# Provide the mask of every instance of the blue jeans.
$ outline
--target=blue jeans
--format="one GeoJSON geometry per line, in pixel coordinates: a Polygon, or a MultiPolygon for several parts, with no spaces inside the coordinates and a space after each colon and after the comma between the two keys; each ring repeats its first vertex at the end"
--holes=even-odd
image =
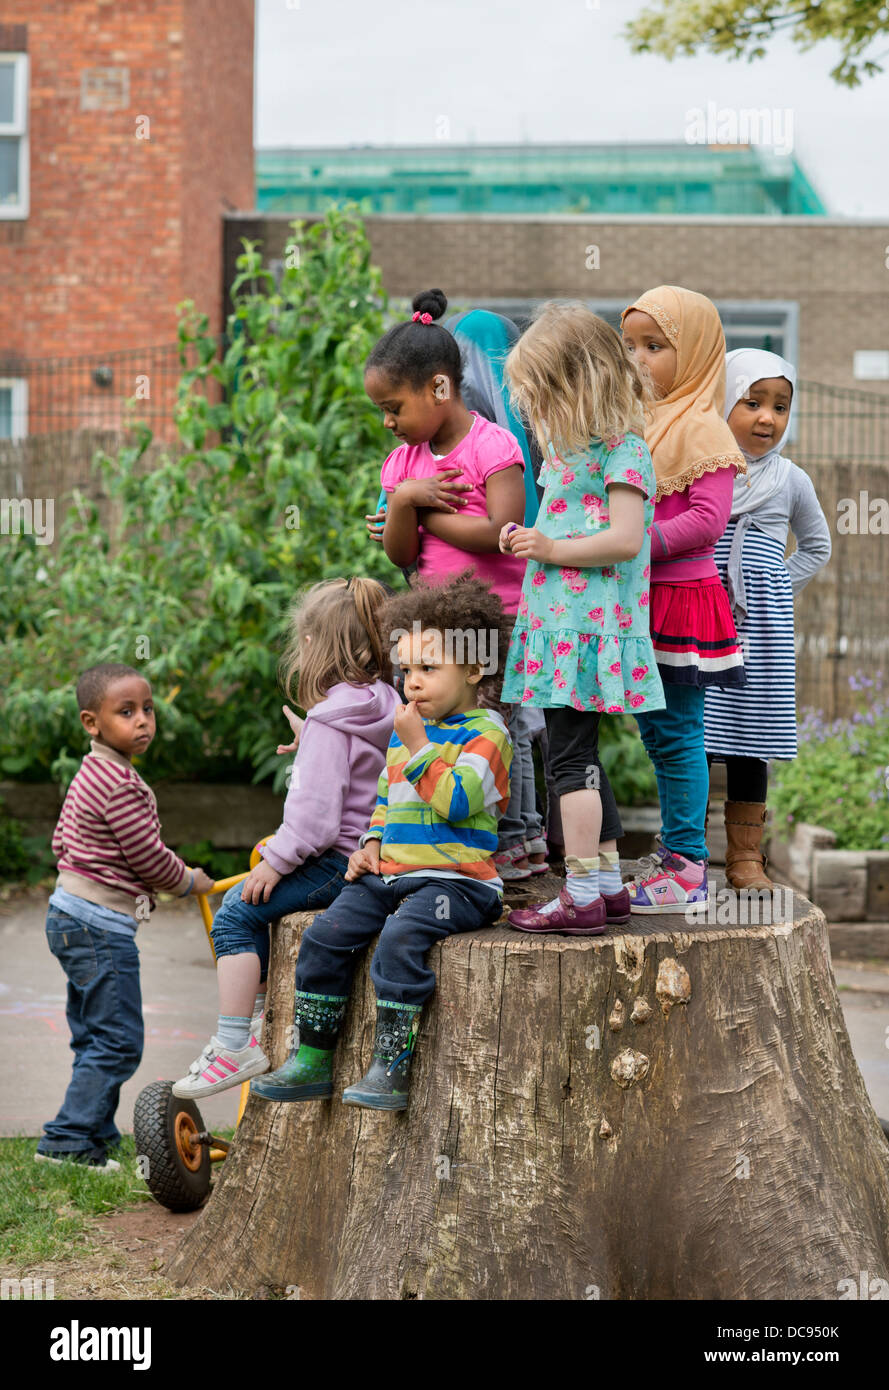
{"type": "Polygon", "coordinates": [[[524,846],[524,841],[538,838],[542,832],[542,820],[537,808],[531,732],[522,706],[515,705],[510,708],[508,725],[513,744],[513,758],[510,770],[510,798],[507,808],[498,824],[498,851],[518,845],[524,846]]]}
{"type": "Polygon", "coordinates": [[[82,923],[51,906],[46,921],[47,943],[68,977],[66,1014],[74,1057],[72,1076],[62,1106],[54,1120],[46,1124],[38,1148],[43,1153],[85,1152],[101,1160],[108,1149],[119,1143],[121,1137],[114,1121],[121,1085],[135,1073],[141,1059],[144,1038],[138,950],[133,937],[82,923]]]}
{"type": "Polygon", "coordinates": [[[335,900],[344,885],[348,860],[337,851],[331,849],[316,857],[311,857],[291,873],[283,877],[273,890],[267,902],[249,903],[242,900],[242,882],[228,890],[215,916],[212,927],[213,942],[217,958],[224,955],[253,952],[259,956],[262,982],[267,976],[269,957],[269,923],[290,913],[326,908],[335,900]]]}
{"type": "Polygon", "coordinates": [[[666,709],[636,716],[642,740],[655,769],[662,819],[661,840],[668,850],[694,860],[706,860],[705,821],[709,792],[709,772],[704,744],[704,709],[705,689],[665,682],[663,686],[666,703],[666,709]]]}
{"type": "Polygon", "coordinates": [[[302,992],[346,997],[349,992],[358,954],[379,931],[380,937],[369,971],[378,998],[391,1003],[421,1004],[435,992],[435,974],[426,964],[426,956],[433,943],[456,933],[474,930],[499,919],[502,904],[491,888],[477,881],[404,876],[388,884],[378,875],[368,874],[346,885],[331,909],[318,915],[302,935],[296,969],[296,989],[302,992]]]}

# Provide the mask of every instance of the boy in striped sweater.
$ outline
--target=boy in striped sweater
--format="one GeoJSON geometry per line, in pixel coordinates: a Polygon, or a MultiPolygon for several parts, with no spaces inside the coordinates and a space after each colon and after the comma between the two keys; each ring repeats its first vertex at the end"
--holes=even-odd
{"type": "Polygon", "coordinates": [[[108,1173],[121,1166],[106,1153],[121,1140],[114,1119],[122,1083],[135,1073],[142,1055],[143,1025],[136,929],[154,907],[156,890],[182,895],[209,891],[213,881],[199,869],[191,870],[162,841],[154,794],[132,766],[131,757],[145,752],[155,735],[155,719],[150,686],[139,672],[125,665],[107,663],[89,668],[78,681],[77,696],[81,721],[92,743],[67,792],[52,842],[60,873],[50,900],[46,928],[49,946],[67,975],[67,1014],[74,1057],[72,1077],[57,1117],[46,1125],[34,1158],[55,1163],[74,1161],[108,1173]]]}
{"type": "Polygon", "coordinates": [[[377,1021],[372,1064],[363,1079],[343,1092],[344,1103],[385,1110],[406,1109],[413,1047],[422,1006],[435,990],[435,975],[425,962],[431,944],[455,933],[474,930],[497,921],[502,912],[502,884],[492,860],[497,847],[497,820],[508,804],[512,747],[503,717],[493,709],[479,707],[480,694],[492,695],[508,644],[499,597],[468,572],[446,584],[418,587],[389,599],[380,618],[392,646],[395,668],[403,673],[406,704],[397,713],[370,825],[349,861],[346,885],[333,905],[317,915],[302,936],[296,970],[295,1020],[299,1038],[279,1073],[272,1073],[276,1099],[293,1101],[332,1096],[332,1056],[345,1012],[358,953],[380,932],[370,971],[377,996],[377,1021]]]}

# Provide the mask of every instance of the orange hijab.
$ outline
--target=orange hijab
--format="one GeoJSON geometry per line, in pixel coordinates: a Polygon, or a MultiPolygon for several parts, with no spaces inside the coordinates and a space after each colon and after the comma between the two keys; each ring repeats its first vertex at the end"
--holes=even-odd
{"type": "Polygon", "coordinates": [[[686,488],[705,473],[735,466],[739,475],[747,472],[747,464],[731,431],[723,417],[725,392],[725,339],[719,315],[713,302],[705,296],[678,286],[661,286],[649,291],[624,310],[620,320],[633,308],[646,313],[657,323],[677,354],[676,374],[668,395],[653,404],[651,422],[645,429],[645,440],[650,450],[657,481],[656,500],[686,488]]]}

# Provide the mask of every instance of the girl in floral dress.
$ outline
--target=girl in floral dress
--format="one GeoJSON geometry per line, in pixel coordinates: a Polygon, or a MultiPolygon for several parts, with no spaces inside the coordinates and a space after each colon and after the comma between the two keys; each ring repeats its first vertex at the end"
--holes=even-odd
{"type": "Polygon", "coordinates": [[[647,387],[615,330],[580,304],[546,304],[507,358],[506,369],[519,410],[532,424],[545,457],[540,477],[545,492],[535,527],[503,526],[500,547],[527,561],[518,615],[507,658],[503,700],[544,708],[553,774],[563,821],[567,878],[559,897],[536,910],[511,912],[509,924],[526,931],[594,935],[629,919],[630,899],[621,882],[616,840],[622,831],[610,787],[600,779],[597,760],[598,724],[603,713],[635,713],[663,709],[665,701],[650,636],[648,604],[649,549],[655,482],[650,454],[642,438],[647,387]]]}

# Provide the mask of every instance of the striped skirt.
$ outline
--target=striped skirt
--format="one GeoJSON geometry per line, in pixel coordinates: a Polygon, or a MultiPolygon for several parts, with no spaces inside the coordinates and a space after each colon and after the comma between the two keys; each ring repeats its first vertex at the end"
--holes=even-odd
{"type": "MultiPolygon", "coordinates": [[[[793,596],[791,580],[784,563],[785,545],[751,526],[745,535],[742,562],[747,599],[747,616],[740,624],[737,632],[743,648],[747,682],[743,690],[708,689],[705,698],[705,748],[716,760],[730,755],[790,761],[797,756],[797,741],[793,596]]],[[[730,545],[736,526],[732,521],[716,547],[715,558],[721,577],[725,579],[730,545]]]]}
{"type": "Polygon", "coordinates": [[[709,579],[652,584],[650,592],[651,620],[651,637],[660,676],[664,683],[709,687],[717,683],[724,686],[742,686],[745,680],[742,652],[736,633],[727,594],[719,578],[715,576],[709,579]]]}

